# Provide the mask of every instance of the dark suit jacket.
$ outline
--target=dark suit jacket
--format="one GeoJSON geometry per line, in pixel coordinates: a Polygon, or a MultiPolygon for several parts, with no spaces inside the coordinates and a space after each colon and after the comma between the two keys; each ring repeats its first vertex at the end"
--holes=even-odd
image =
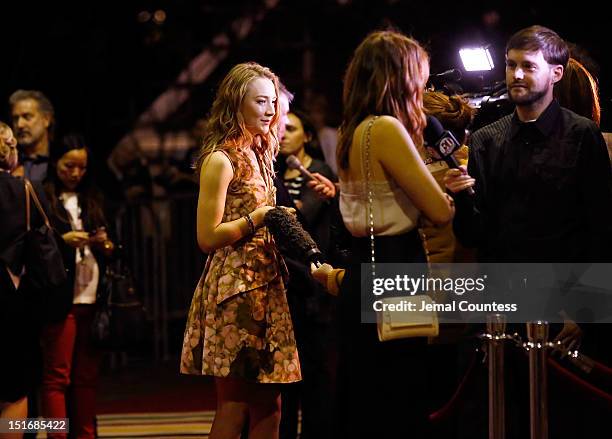
{"type": "MultiPolygon", "coordinates": [[[[59,241],[59,247],[62,254],[64,265],[67,271],[69,285],[74,285],[76,270],[76,249],[67,245],[61,238],[59,241]]],[[[57,200],[57,212],[52,211],[49,217],[52,225],[60,235],[62,235],[72,230],[71,225],[68,219],[69,215],[65,209],[61,201],[57,200]]],[[[81,208],[81,216],[84,231],[91,232],[95,229],[104,226],[108,226],[104,223],[93,222],[88,214],[86,203],[79,197],[79,204],[81,208]]],[[[99,281],[97,291],[99,296],[105,287],[104,282],[104,275],[106,267],[106,258],[102,253],[93,248],[92,252],[99,268],[99,281]]],[[[45,186],[48,199],[55,196],[50,190],[51,186],[45,186]]]]}
{"type": "MultiPolygon", "coordinates": [[[[3,351],[0,367],[0,400],[16,401],[30,392],[40,376],[39,329],[40,319],[38,313],[40,306],[39,297],[29,294],[22,294],[21,290],[16,292],[6,270],[8,265],[14,273],[21,273],[24,259],[24,235],[26,231],[25,191],[23,179],[12,176],[4,171],[0,171],[0,345],[3,351]]],[[[44,222],[33,204],[31,210],[31,227],[40,227],[44,222]]],[[[39,184],[33,184],[44,208],[48,205],[43,191],[39,184]]]]}
{"type": "MultiPolygon", "coordinates": [[[[23,266],[24,235],[26,231],[26,215],[24,179],[12,176],[8,173],[0,171],[0,261],[7,265],[15,273],[20,273],[23,266]]],[[[31,224],[32,228],[39,227],[43,224],[43,219],[32,202],[31,207],[31,224]]],[[[44,209],[48,214],[49,208],[42,186],[34,181],[33,185],[44,209]]]]}

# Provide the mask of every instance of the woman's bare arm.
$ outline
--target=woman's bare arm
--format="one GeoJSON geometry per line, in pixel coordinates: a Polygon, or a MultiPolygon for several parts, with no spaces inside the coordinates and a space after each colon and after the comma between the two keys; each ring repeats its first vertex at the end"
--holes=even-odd
{"type": "MultiPolygon", "coordinates": [[[[203,163],[200,174],[200,188],[197,211],[197,239],[199,247],[205,252],[209,253],[217,249],[231,244],[252,233],[249,222],[243,217],[232,221],[222,222],[224,213],[227,190],[233,177],[233,169],[230,161],[226,155],[218,151],[210,155],[203,163]]],[[[266,206],[257,209],[249,214],[256,228],[263,224],[263,216],[272,207],[266,206]]]]}
{"type": "Polygon", "coordinates": [[[384,169],[395,181],[410,199],[418,210],[434,223],[440,225],[448,223],[453,218],[454,210],[452,199],[443,192],[423,162],[409,134],[398,119],[388,116],[381,116],[372,127],[371,140],[373,154],[379,161],[384,169]]]}

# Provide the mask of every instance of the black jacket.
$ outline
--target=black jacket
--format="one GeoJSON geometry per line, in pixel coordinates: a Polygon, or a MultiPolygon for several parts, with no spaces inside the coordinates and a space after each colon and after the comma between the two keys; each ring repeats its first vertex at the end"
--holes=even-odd
{"type": "MultiPolygon", "coordinates": [[[[24,235],[26,231],[26,216],[24,180],[4,172],[0,172],[0,261],[5,263],[15,273],[20,273],[23,265],[23,257],[24,235]]],[[[45,211],[49,213],[49,208],[45,194],[40,184],[34,182],[33,186],[45,211]]],[[[43,219],[32,202],[31,207],[31,227],[40,227],[43,223],[43,219]]]]}
{"type": "Polygon", "coordinates": [[[456,195],[457,207],[454,224],[455,234],[464,245],[478,247],[481,261],[496,262],[602,262],[610,260],[612,240],[612,173],[605,143],[599,130],[593,122],[561,107],[554,100],[535,123],[521,123],[515,114],[507,116],[475,132],[471,137],[468,173],[476,179],[475,197],[471,198],[462,193],[456,195]]]}
{"type": "MultiPolygon", "coordinates": [[[[52,225],[60,235],[70,232],[72,229],[69,219],[69,215],[60,200],[56,200],[56,211],[51,210],[49,217],[52,225]]],[[[68,245],[61,238],[59,241],[59,247],[62,254],[64,264],[67,271],[69,285],[74,285],[76,272],[76,249],[68,245]]],[[[90,232],[98,228],[107,226],[105,222],[94,222],[87,211],[87,204],[79,197],[79,204],[81,208],[81,216],[84,231],[90,232]]],[[[99,280],[97,290],[97,298],[105,289],[104,275],[106,268],[106,258],[103,253],[92,247],[91,250],[98,265],[99,271],[99,280]]],[[[51,193],[51,186],[46,186],[47,196],[50,200],[57,195],[51,193]]],[[[60,305],[68,312],[72,304],[72,296],[70,302],[66,302],[60,305]]]]}

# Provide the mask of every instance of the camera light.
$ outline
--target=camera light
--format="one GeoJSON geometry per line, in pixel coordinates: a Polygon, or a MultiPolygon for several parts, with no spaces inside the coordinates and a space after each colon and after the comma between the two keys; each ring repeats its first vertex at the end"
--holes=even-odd
{"type": "Polygon", "coordinates": [[[495,67],[489,50],[488,47],[464,48],[460,49],[459,52],[465,71],[490,71],[495,67]]]}

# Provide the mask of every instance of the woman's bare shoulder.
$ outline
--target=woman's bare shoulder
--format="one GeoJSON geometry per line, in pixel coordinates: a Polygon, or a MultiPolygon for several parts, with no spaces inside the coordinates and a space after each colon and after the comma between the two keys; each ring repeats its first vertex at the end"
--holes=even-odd
{"type": "Polygon", "coordinates": [[[217,150],[208,155],[204,158],[202,164],[202,168],[211,169],[215,169],[219,170],[228,168],[233,170],[233,166],[228,154],[225,151],[217,150]]]}

